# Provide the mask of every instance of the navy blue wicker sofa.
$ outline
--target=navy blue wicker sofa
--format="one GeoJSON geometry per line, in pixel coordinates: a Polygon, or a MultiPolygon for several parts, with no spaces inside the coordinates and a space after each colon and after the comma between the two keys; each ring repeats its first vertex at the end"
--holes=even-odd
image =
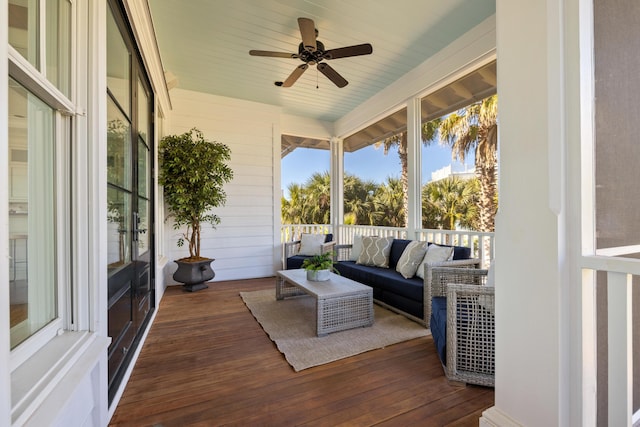
{"type": "Polygon", "coordinates": [[[479,267],[479,260],[470,258],[471,254],[471,248],[453,245],[453,260],[425,266],[424,280],[419,277],[405,278],[396,270],[396,266],[403,252],[411,240],[401,239],[394,239],[392,243],[389,258],[389,268],[362,265],[352,261],[346,261],[352,245],[336,245],[337,260],[335,267],[342,276],[372,287],[374,300],[378,303],[411,319],[429,327],[431,308],[425,306],[425,301],[430,301],[425,298],[425,289],[430,288],[431,276],[431,269],[436,266],[465,267],[479,267]]]}

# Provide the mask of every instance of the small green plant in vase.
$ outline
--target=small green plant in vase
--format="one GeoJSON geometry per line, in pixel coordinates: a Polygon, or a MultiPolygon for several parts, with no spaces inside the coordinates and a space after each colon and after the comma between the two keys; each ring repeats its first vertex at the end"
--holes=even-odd
{"type": "Polygon", "coordinates": [[[330,272],[339,273],[334,266],[334,260],[335,252],[331,251],[316,255],[306,259],[303,261],[302,268],[307,271],[307,280],[314,281],[325,281],[330,279],[330,272]]]}

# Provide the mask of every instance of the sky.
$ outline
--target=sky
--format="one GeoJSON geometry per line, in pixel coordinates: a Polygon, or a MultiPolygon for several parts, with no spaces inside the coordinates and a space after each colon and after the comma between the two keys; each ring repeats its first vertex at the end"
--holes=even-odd
{"type": "MultiPolygon", "coordinates": [[[[377,183],[384,183],[388,177],[400,178],[401,170],[400,161],[395,146],[390,150],[385,157],[383,147],[376,149],[373,145],[352,153],[345,153],[344,164],[345,173],[357,176],[364,180],[371,180],[377,183]]],[[[281,162],[281,184],[284,196],[288,197],[288,188],[291,183],[304,184],[314,173],[329,171],[330,167],[330,152],[326,150],[298,148],[291,153],[284,157],[281,162]]],[[[458,172],[465,170],[464,164],[452,161],[450,148],[435,144],[422,147],[422,182],[425,183],[431,180],[431,173],[451,164],[453,171],[458,172]]],[[[474,159],[473,152],[465,159],[468,169],[473,168],[474,159]]]]}

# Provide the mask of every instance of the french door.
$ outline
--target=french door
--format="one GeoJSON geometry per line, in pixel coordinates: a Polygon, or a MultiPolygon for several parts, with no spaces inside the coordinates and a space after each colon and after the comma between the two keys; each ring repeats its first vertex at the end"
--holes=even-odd
{"type": "Polygon", "coordinates": [[[153,254],[152,225],[153,187],[151,182],[152,158],[152,141],[153,95],[141,61],[133,47],[132,39],[117,4],[111,1],[107,19],[107,118],[108,124],[107,152],[108,296],[108,333],[112,340],[109,350],[108,374],[109,380],[109,402],[113,398],[153,308],[153,254]]]}

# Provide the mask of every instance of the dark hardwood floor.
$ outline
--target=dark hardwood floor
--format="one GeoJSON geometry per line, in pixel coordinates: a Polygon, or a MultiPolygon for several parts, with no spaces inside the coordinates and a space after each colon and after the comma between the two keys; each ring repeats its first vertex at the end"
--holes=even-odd
{"type": "Polygon", "coordinates": [[[431,337],[416,339],[295,373],[240,299],[239,292],[274,287],[274,278],[211,283],[209,289],[188,294],[179,287],[169,287],[160,305],[158,313],[122,398],[111,421],[111,426],[340,426],[476,426],[483,410],[494,404],[494,390],[488,387],[451,385],[445,378],[431,337]]]}

